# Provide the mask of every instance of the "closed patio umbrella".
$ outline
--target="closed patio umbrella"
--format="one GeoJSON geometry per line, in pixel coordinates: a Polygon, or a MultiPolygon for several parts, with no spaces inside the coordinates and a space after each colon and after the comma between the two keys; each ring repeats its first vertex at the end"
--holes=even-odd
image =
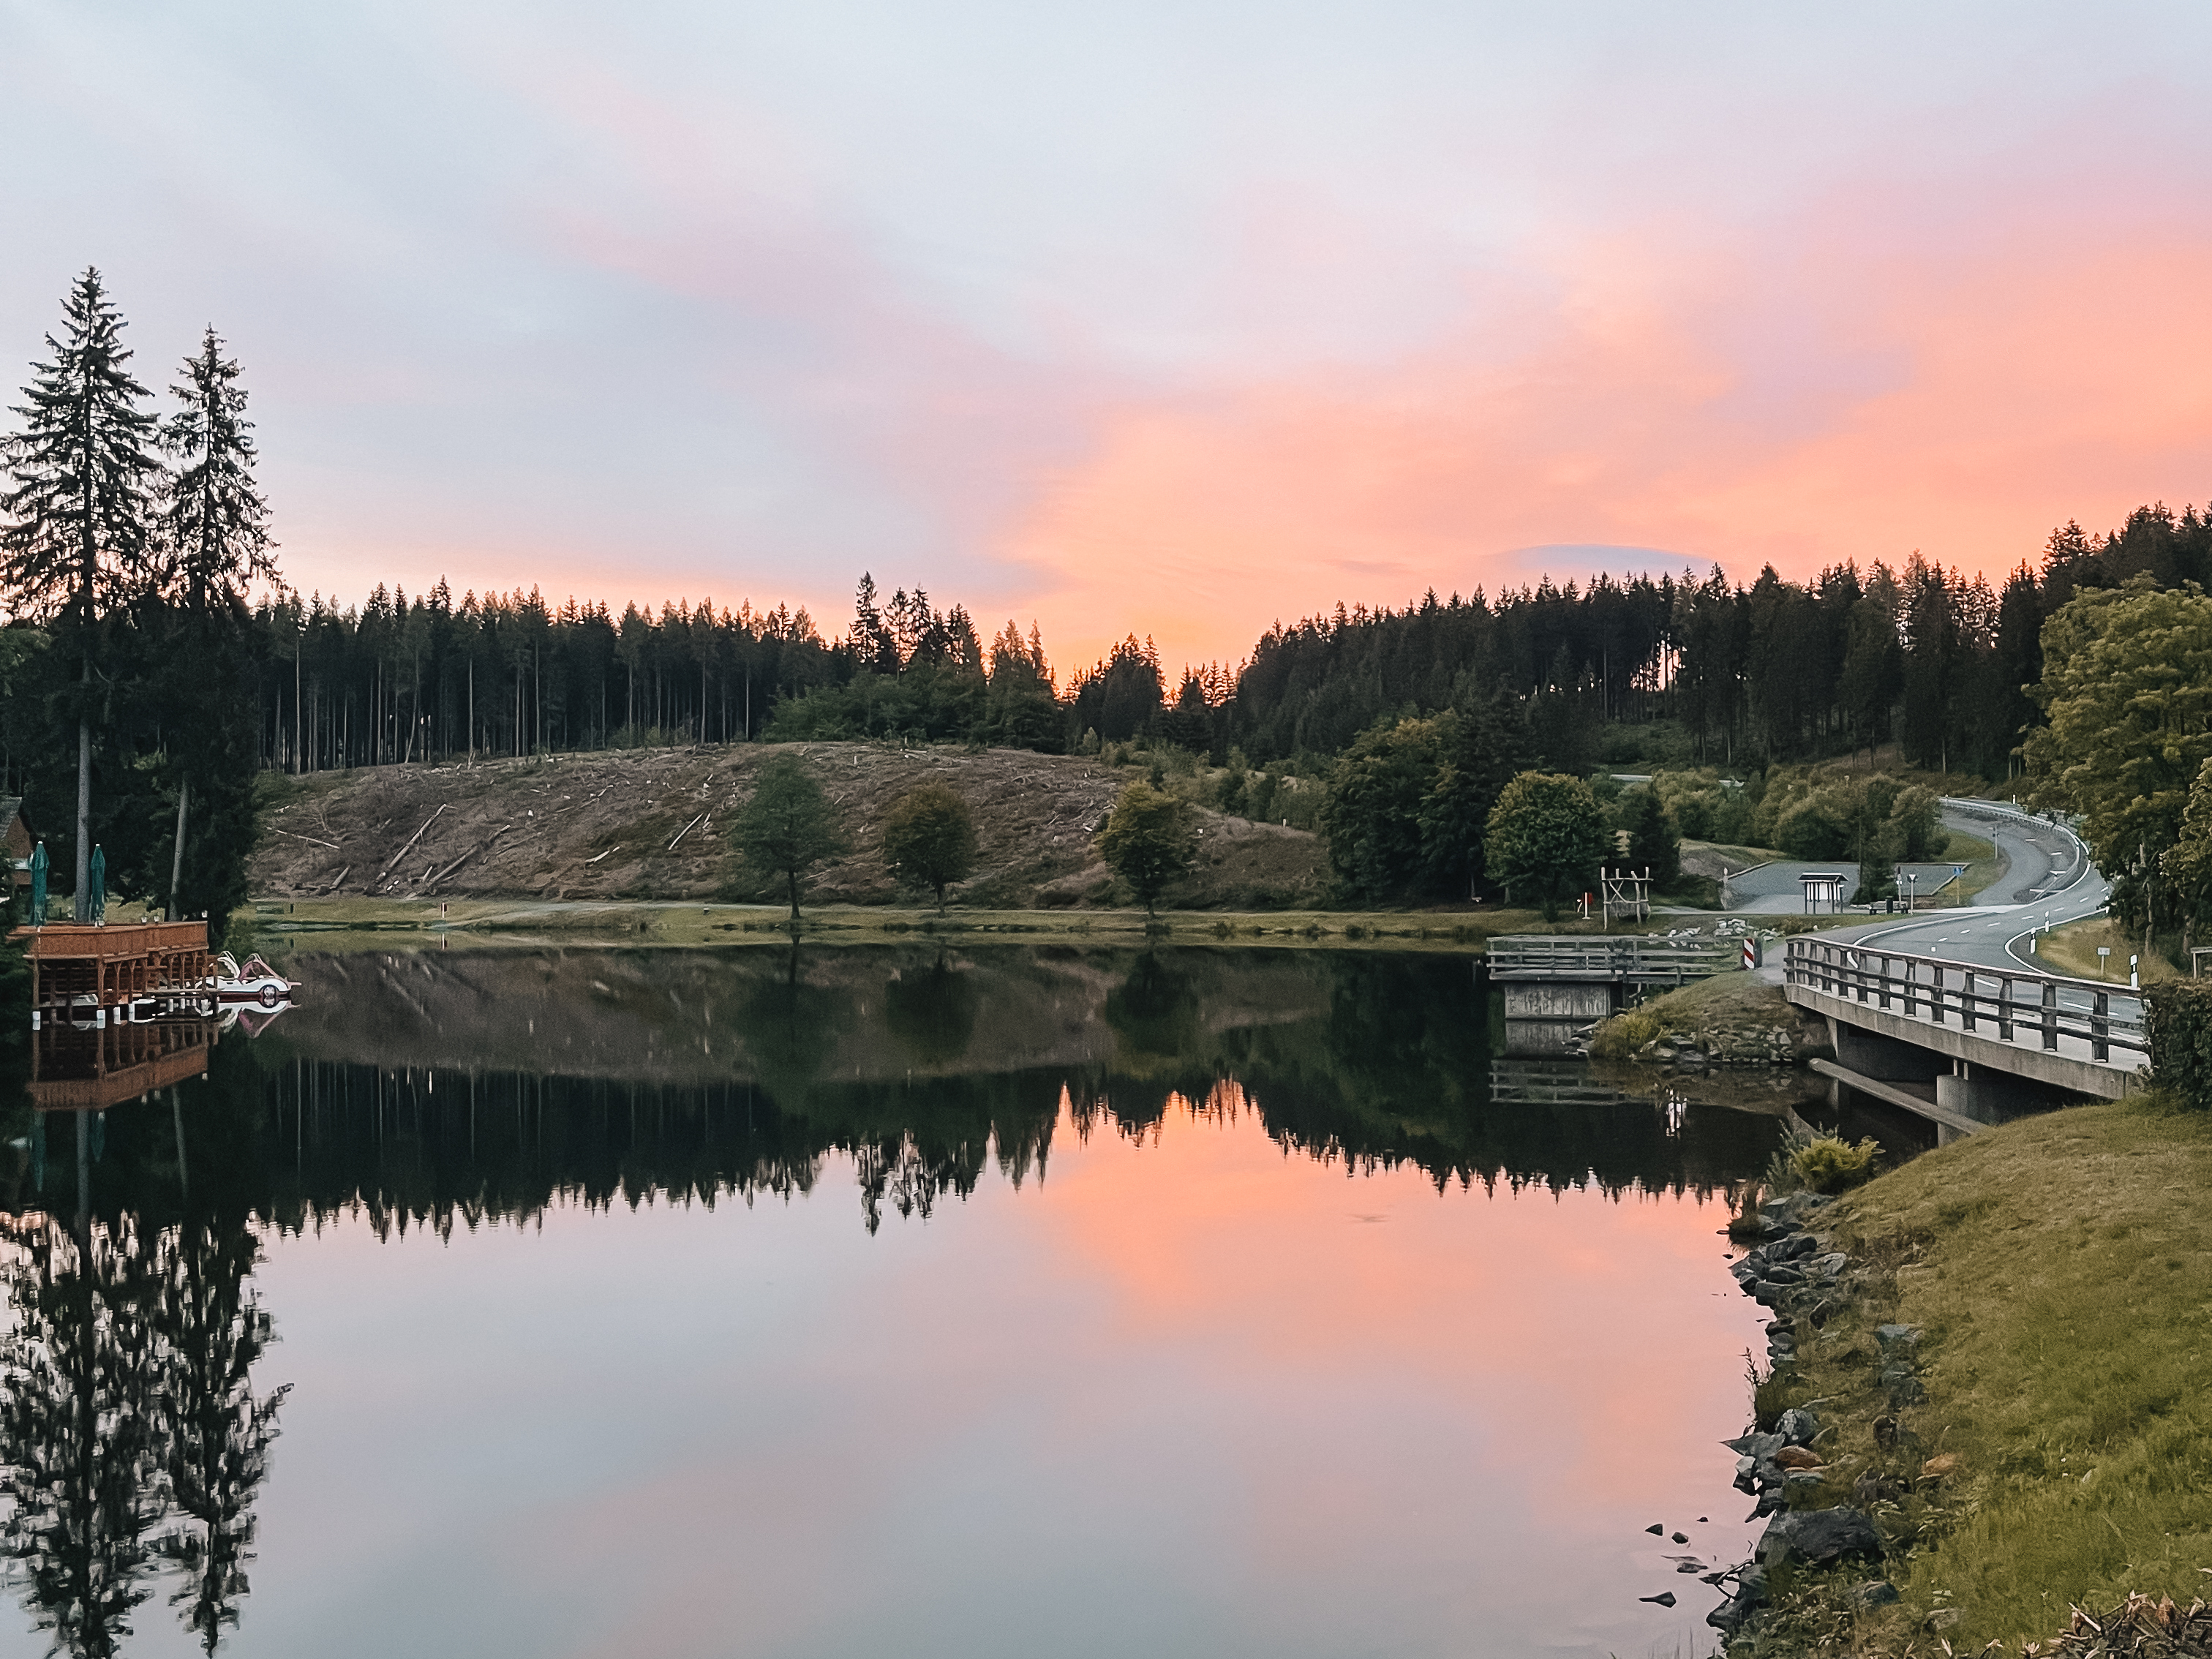
{"type": "Polygon", "coordinates": [[[88,883],[86,908],[86,920],[94,923],[103,922],[106,898],[104,849],[96,845],[92,853],[89,863],[88,883]]]}
{"type": "Polygon", "coordinates": [[[46,913],[50,860],[42,839],[37,842],[30,863],[30,906],[29,922],[34,927],[43,923],[46,913]]]}

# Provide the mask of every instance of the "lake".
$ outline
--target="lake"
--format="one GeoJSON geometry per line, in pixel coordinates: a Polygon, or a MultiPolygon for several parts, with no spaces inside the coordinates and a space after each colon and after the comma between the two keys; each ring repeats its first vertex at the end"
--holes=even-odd
{"type": "Polygon", "coordinates": [[[1703,1572],[1744,1559],[1753,1535],[1722,1439],[1741,1431],[1761,1317],[1724,1272],[1727,1188],[1762,1168],[1779,1135],[1771,1090],[1761,1110],[1626,1093],[1583,1072],[1497,1057],[1492,1000],[1468,958],[1303,951],[751,948],[721,950],[297,953],[300,1002],[258,1033],[224,1032],[203,1077],[99,1115],[20,1111],[1,1170],[11,1338],[0,1428],[13,1502],[0,1651],[271,1655],[1037,1656],[1687,1655],[1711,1650],[1703,1572]]]}

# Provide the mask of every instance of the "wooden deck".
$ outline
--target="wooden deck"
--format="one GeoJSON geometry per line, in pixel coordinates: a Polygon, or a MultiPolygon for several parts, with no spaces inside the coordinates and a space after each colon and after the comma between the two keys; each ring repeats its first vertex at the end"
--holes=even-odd
{"type": "Polygon", "coordinates": [[[116,925],[53,924],[15,928],[10,936],[22,945],[32,968],[33,1024],[43,1012],[64,1007],[89,1008],[100,1012],[149,997],[180,1000],[212,990],[213,973],[204,921],[116,925]]]}

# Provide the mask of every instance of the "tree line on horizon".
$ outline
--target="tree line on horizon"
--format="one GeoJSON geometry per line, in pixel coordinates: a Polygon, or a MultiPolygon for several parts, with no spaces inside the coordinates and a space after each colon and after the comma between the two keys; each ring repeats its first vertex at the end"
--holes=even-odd
{"type": "Polygon", "coordinates": [[[1269,629],[1242,665],[1189,665],[1172,684],[1152,642],[1132,635],[1062,687],[1034,623],[1025,635],[1011,619],[988,639],[963,605],[939,610],[921,587],[883,594],[864,574],[849,625],[828,636],[805,608],[665,602],[659,608],[549,600],[539,592],[453,595],[446,580],[414,596],[380,585],[359,608],[289,592],[266,597],[252,613],[241,671],[257,690],[258,761],[289,771],[683,742],[859,739],[971,742],[1064,753],[1144,737],[1224,757],[1233,745],[1255,764],[1330,760],[1380,720],[1473,710],[1504,694],[1524,711],[1534,752],[1565,771],[1644,757],[1635,728],[1670,721],[1688,762],[1743,768],[1841,757],[1894,742],[1908,764],[2002,780],[2019,772],[2045,621],[2076,592],[2148,574],[2162,585],[2212,580],[2212,514],[2151,504],[2101,537],[2069,522],[1999,586],[1922,558],[1833,566],[1801,584],[1765,568],[1752,583],[1648,574],[1422,599],[1403,608],[1348,606],[1269,629]]]}
{"type": "MultiPolygon", "coordinates": [[[[2069,523],[1998,586],[1923,559],[1832,566],[1809,581],[1643,574],[1346,608],[1268,629],[1243,664],[1187,665],[1171,688],[1155,647],[1133,634],[1062,685],[1035,624],[984,632],[964,606],[860,578],[850,623],[828,635],[805,609],[664,603],[658,611],[516,593],[377,589],[357,608],[289,589],[276,569],[238,366],[211,328],[185,364],[166,420],[128,371],[120,315],[94,270],[75,284],[5,441],[0,491],[0,581],[12,618],[0,637],[0,774],[82,890],[85,854],[100,843],[117,887],[216,918],[242,899],[254,774],[689,742],[851,738],[1003,745],[1062,753],[1144,739],[1249,766],[1322,775],[1358,744],[1409,720],[1435,720],[1460,780],[1533,768],[1567,773],[1653,760],[1748,769],[1847,755],[1894,742],[1909,764],[2002,780],[2021,770],[2048,621],[2081,590],[2212,582],[2212,513],[2146,505],[2101,537],[2069,523]]],[[[1437,883],[1454,860],[1429,852],[1437,883]]]]}

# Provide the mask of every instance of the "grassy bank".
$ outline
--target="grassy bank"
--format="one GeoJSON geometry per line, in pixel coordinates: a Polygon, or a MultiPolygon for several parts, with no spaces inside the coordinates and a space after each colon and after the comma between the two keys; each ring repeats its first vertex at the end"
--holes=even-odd
{"type": "MultiPolygon", "coordinates": [[[[2129,955],[2142,953],[2142,936],[2124,929],[2108,917],[2096,916],[2053,929],[2036,941],[2035,957],[2051,972],[2126,984],[2129,955]],[[2109,957],[2099,958],[2096,950],[2102,945],[2111,951],[2109,957]]],[[[2155,950],[2142,963],[2142,981],[2148,983],[2179,977],[2181,970],[2155,950]]]]}
{"type": "Polygon", "coordinates": [[[1789,1004],[1780,986],[1760,980],[1748,971],[1721,974],[1666,993],[1602,1022],[1594,1035],[1590,1053],[1600,1060],[1625,1060],[1637,1056],[1652,1043],[1692,1047],[1709,1055],[1794,1063],[1808,1053],[1826,1051],[1824,1024],[1789,1004]]]}
{"type": "MultiPolygon", "coordinates": [[[[1534,911],[1449,912],[1164,912],[1151,920],[1141,910],[952,909],[941,916],[933,909],[824,905],[804,909],[800,936],[815,942],[875,943],[935,939],[966,942],[1132,944],[1164,940],[1192,944],[1480,951],[1495,933],[1534,932],[1596,932],[1594,923],[1546,925],[1534,911]]],[[[780,942],[789,938],[788,910],[778,906],[670,902],[411,901],[343,898],[257,902],[236,922],[258,947],[289,943],[324,949],[416,947],[443,939],[475,945],[559,944],[692,946],[780,942]]]]}
{"type": "Polygon", "coordinates": [[[1816,1330],[1799,1321],[1799,1369],[1760,1390],[1761,1414],[1817,1400],[1830,1480],[1794,1506],[1866,1504],[1892,1541],[1881,1569],[1903,1595],[1898,1606],[1851,1613],[1848,1590],[1875,1574],[1863,1565],[1806,1578],[1755,1644],[1758,1653],[1931,1654],[1940,1635],[1956,1653],[2047,1639],[2066,1626],[2070,1603],[2109,1607],[2130,1589],[2187,1600],[2203,1590],[2212,1560],[2212,1117],[2179,1113],[2155,1096],[2065,1109],[1994,1130],[1923,1156],[1846,1198],[1815,1224],[1852,1255],[1850,1298],[1816,1330]],[[1886,1322],[1917,1326],[1923,1402],[1895,1407],[1882,1390],[1875,1327],[1886,1322]]]}

